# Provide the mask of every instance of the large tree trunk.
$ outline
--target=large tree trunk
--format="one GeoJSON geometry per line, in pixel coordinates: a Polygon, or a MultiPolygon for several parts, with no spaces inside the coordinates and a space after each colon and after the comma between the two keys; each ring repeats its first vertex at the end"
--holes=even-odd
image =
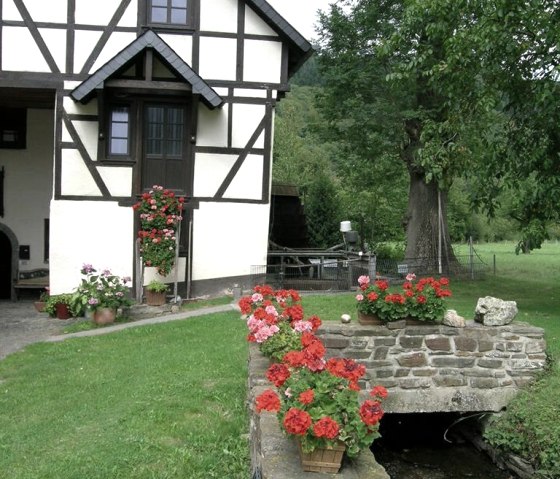
{"type": "Polygon", "coordinates": [[[406,261],[409,266],[409,271],[418,274],[448,274],[456,270],[459,266],[452,249],[450,237],[447,225],[447,193],[439,190],[436,182],[426,183],[423,173],[409,169],[410,175],[410,184],[407,213],[404,223],[406,231],[407,244],[405,253],[406,261]]]}

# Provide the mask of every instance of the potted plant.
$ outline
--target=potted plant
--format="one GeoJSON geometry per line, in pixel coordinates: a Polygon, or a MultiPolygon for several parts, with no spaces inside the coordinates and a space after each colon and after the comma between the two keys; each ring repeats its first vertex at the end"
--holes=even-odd
{"type": "Polygon", "coordinates": [[[59,319],[69,319],[74,314],[71,308],[72,300],[72,294],[63,293],[65,294],[50,295],[47,300],[45,306],[44,311],[48,313],[50,317],[55,317],[59,319]]]}
{"type": "Polygon", "coordinates": [[[131,278],[114,275],[110,270],[106,269],[99,272],[90,264],[83,264],[81,271],[83,277],[80,284],[72,296],[72,303],[75,309],[82,311],[91,310],[93,313],[93,321],[99,324],[106,324],[114,322],[117,313],[117,309],[129,306],[131,302],[129,298],[129,290],[127,284],[131,278]]]}
{"type": "Polygon", "coordinates": [[[154,279],[145,287],[146,291],[146,301],[148,305],[153,306],[160,306],[165,304],[166,300],[166,294],[168,287],[166,284],[158,280],[154,279]]]}
{"type": "Polygon", "coordinates": [[[359,290],[356,296],[357,303],[358,319],[361,324],[382,324],[387,322],[410,318],[417,321],[423,321],[434,322],[442,319],[446,308],[445,303],[445,298],[451,296],[451,292],[448,288],[449,280],[443,277],[437,280],[432,277],[422,278],[417,281],[415,273],[409,273],[400,290],[391,290],[387,281],[379,279],[371,282],[369,276],[362,276],[358,277],[359,290]]]}
{"type": "Polygon", "coordinates": [[[259,285],[254,288],[252,295],[241,297],[238,303],[244,319],[246,320],[249,331],[248,340],[259,344],[260,351],[267,357],[280,361],[288,351],[301,348],[301,334],[306,331],[314,331],[321,325],[321,321],[316,315],[305,320],[300,296],[295,290],[273,290],[269,285],[259,285]]]}
{"type": "Polygon", "coordinates": [[[43,291],[41,293],[38,301],[34,302],[34,306],[37,312],[43,312],[45,311],[45,307],[49,297],[49,289],[48,287],[43,291]]]}
{"type": "Polygon", "coordinates": [[[184,198],[175,196],[174,192],[155,184],[150,191],[142,194],[141,200],[132,207],[140,213],[140,229],[138,234],[143,265],[149,267],[155,267],[161,276],[167,276],[174,266],[176,253],[176,233],[178,225],[182,218],[184,198]]]}
{"type": "Polygon", "coordinates": [[[272,364],[265,375],[276,386],[277,390],[270,389],[266,390],[256,398],[256,412],[269,411],[276,413],[281,427],[287,434],[295,437],[299,444],[303,471],[335,473],[339,470],[343,454],[354,457],[364,448],[368,448],[379,435],[378,424],[383,414],[381,403],[388,393],[383,386],[375,386],[370,393],[371,397],[360,404],[359,397],[360,388],[358,382],[365,373],[365,367],[352,359],[338,358],[324,359],[325,348],[321,341],[309,331],[301,335],[302,349],[287,353],[281,363],[272,364]]]}

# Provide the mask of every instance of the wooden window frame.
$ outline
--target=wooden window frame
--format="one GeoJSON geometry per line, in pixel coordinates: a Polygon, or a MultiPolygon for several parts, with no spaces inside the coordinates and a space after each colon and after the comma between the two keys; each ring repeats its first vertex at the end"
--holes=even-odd
{"type": "MultiPolygon", "coordinates": [[[[196,16],[198,15],[198,0],[187,0],[187,5],[186,10],[187,16],[187,20],[185,24],[168,22],[158,22],[152,21],[152,0],[146,0],[146,24],[151,27],[158,29],[194,30],[196,28],[197,22],[196,16]]],[[[172,7],[172,0],[167,0],[167,17],[169,21],[172,7]]]]}

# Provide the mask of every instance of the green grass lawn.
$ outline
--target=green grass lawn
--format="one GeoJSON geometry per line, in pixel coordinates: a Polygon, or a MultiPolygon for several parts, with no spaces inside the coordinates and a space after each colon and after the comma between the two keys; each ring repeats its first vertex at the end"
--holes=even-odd
{"type": "Polygon", "coordinates": [[[0,362],[0,479],[126,478],[247,478],[249,474],[248,441],[248,420],[246,408],[247,349],[245,325],[234,311],[160,325],[134,328],[104,336],[68,340],[61,343],[32,345],[0,362]]]}

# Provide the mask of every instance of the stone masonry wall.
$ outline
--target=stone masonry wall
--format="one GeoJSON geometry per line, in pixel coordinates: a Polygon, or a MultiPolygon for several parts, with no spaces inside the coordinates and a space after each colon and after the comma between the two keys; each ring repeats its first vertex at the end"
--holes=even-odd
{"type": "Polygon", "coordinates": [[[390,395],[384,403],[385,411],[394,413],[472,411],[501,411],[520,389],[533,379],[546,365],[544,330],[518,321],[505,326],[489,327],[469,320],[465,329],[431,324],[408,325],[403,321],[377,326],[363,326],[355,322],[347,324],[324,322],[317,332],[327,348],[329,357],[343,357],[356,359],[367,367],[366,383],[361,386],[367,390],[379,383],[388,389],[390,395]]]}

